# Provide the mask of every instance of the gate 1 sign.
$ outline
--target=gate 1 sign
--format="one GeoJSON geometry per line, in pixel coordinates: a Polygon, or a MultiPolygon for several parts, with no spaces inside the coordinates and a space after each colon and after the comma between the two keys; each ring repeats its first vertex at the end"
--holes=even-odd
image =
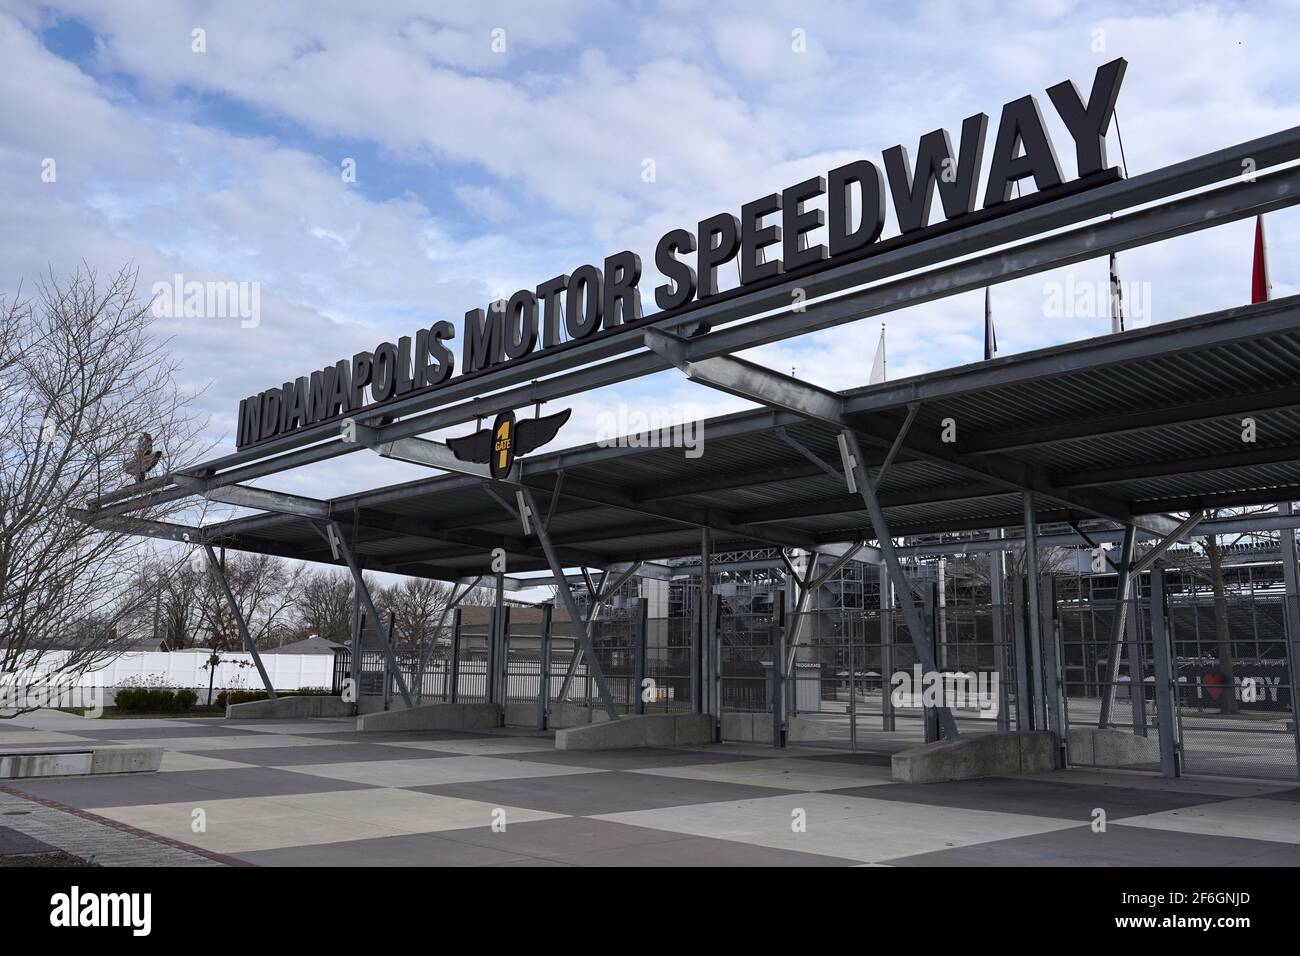
{"type": "MultiPolygon", "coordinates": [[[[1004,214],[1020,203],[1039,201],[1070,188],[1089,188],[1119,177],[1107,163],[1105,142],[1127,61],[1117,59],[1098,68],[1087,100],[1068,79],[1046,90],[1052,104],[1073,140],[1078,181],[1067,187],[1037,99],[1030,94],[1003,105],[992,143],[982,204],[977,194],[987,144],[989,116],[980,112],[964,120],[956,152],[945,128],[921,136],[914,165],[902,144],[883,150],[883,169],[863,158],[742,205],[739,216],[727,211],[700,221],[693,230],[675,229],[663,234],[654,251],[654,265],[667,282],[655,287],[656,321],[726,296],[813,274],[838,263],[874,254],[886,219],[886,195],[891,200],[901,235],[890,244],[915,242],[975,214],[983,218],[1004,214]],[[739,272],[739,290],[720,290],[718,268],[735,261],[739,272]],[[1032,178],[1039,195],[1011,202],[1014,184],[1032,178]],[[946,223],[930,224],[936,190],[946,223]],[[825,209],[811,206],[824,198],[825,209]]],[[[618,334],[643,323],[641,294],[642,258],[627,249],[606,257],[602,268],[589,263],[465,314],[461,375],[474,375],[597,336],[618,334]]],[[[441,320],[409,337],[404,336],[241,401],[236,442],[240,447],[389,403],[395,399],[443,385],[454,372],[453,324],[441,320]]]]}

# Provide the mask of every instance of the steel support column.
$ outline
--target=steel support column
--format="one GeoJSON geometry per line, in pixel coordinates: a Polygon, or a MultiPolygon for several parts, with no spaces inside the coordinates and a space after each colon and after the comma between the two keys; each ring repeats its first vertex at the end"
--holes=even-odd
{"type": "Polygon", "coordinates": [[[1131,588],[1131,570],[1133,565],[1137,531],[1134,525],[1125,526],[1120,561],[1117,571],[1116,601],[1111,623],[1111,633],[1105,678],[1103,682],[1098,727],[1105,728],[1110,725],[1115,685],[1118,681],[1120,657],[1125,626],[1128,616],[1128,605],[1131,588]]]}
{"type": "Polygon", "coordinates": [[[1066,744],[1067,732],[1060,661],[1060,624],[1056,614],[1056,596],[1055,579],[1050,575],[1043,581],[1043,598],[1040,602],[1042,617],[1044,688],[1046,692],[1046,706],[1049,720],[1048,727],[1056,736],[1056,765],[1063,768],[1066,764],[1066,744]]]}
{"type": "Polygon", "coordinates": [[[888,568],[882,565],[879,571],[879,583],[880,623],[882,666],[882,731],[892,732],[896,730],[896,720],[892,695],[892,678],[894,671],[893,641],[894,635],[893,610],[893,590],[888,568]]]}
{"type": "Polygon", "coordinates": [[[1173,659],[1167,628],[1165,601],[1164,568],[1155,564],[1150,570],[1151,598],[1150,602],[1152,642],[1156,681],[1156,699],[1161,771],[1164,776],[1177,778],[1181,773],[1181,746],[1178,736],[1176,705],[1176,686],[1174,682],[1173,659]]]}
{"type": "Polygon", "coordinates": [[[781,644],[784,631],[784,591],[777,591],[774,596],[775,604],[772,622],[772,680],[770,697],[772,714],[772,739],[774,747],[783,748],[786,744],[786,730],[784,720],[784,668],[781,644]]]}
{"type": "MultiPolygon", "coordinates": [[[[863,462],[863,454],[853,429],[845,429],[841,432],[850,451],[852,468],[856,476],[858,489],[867,507],[877,538],[877,542],[891,579],[899,583],[900,606],[920,662],[925,670],[932,673],[937,672],[933,646],[933,637],[915,603],[912,592],[894,547],[889,528],[873,482],[863,462]]],[[[945,705],[935,708],[945,737],[950,741],[958,739],[958,732],[951,710],[945,705]]]]}
{"type": "Polygon", "coordinates": [[[539,678],[537,724],[538,730],[544,731],[548,729],[549,698],[551,679],[553,604],[543,604],[542,609],[539,655],[539,678]]]}
{"type": "MultiPolygon", "coordinates": [[[[1289,527],[1281,531],[1280,540],[1284,579],[1283,617],[1285,622],[1286,648],[1286,658],[1291,681],[1292,721],[1291,720],[1296,756],[1297,776],[1300,777],[1300,677],[1297,673],[1297,668],[1300,664],[1300,584],[1298,580],[1295,530],[1289,527]]],[[[1292,502],[1286,501],[1278,505],[1279,516],[1292,516],[1292,502]]]]}
{"type": "Polygon", "coordinates": [[[498,676],[504,668],[503,655],[503,634],[505,627],[504,586],[504,572],[498,572],[495,577],[494,602],[491,615],[487,651],[487,668],[485,688],[487,702],[505,705],[499,694],[500,681],[498,676]]]}
{"type": "Polygon", "coordinates": [[[1027,641],[1026,614],[1024,614],[1026,578],[1017,574],[1013,579],[1012,590],[1013,651],[1016,670],[1017,729],[1022,731],[1040,728],[1035,724],[1036,712],[1032,702],[1037,692],[1034,684],[1026,646],[1027,641]]]}
{"type": "Polygon", "coordinates": [[[720,739],[721,714],[721,693],[716,626],[712,586],[712,529],[704,526],[701,530],[700,648],[701,692],[701,711],[712,715],[714,722],[714,740],[720,739]]]}
{"type": "Polygon", "coordinates": [[[648,647],[648,599],[638,598],[634,652],[633,711],[635,715],[642,715],[646,712],[643,685],[646,678],[648,647]]]}
{"type": "Polygon", "coordinates": [[[352,683],[353,704],[359,709],[361,690],[361,664],[363,621],[359,594],[354,586],[352,598],[352,619],[351,626],[352,644],[351,649],[350,672],[352,683]]]}
{"type": "Polygon", "coordinates": [[[1033,683],[1032,692],[1033,696],[1032,705],[1035,729],[1049,729],[1047,721],[1047,696],[1043,662],[1037,534],[1033,493],[1027,490],[1022,495],[1024,517],[1026,572],[1025,591],[1033,683]]]}
{"type": "Polygon", "coordinates": [[[449,687],[449,703],[458,703],[460,664],[462,609],[457,607],[453,615],[453,629],[450,659],[445,679],[449,687]]]}
{"type": "Polygon", "coordinates": [[[277,700],[277,695],[265,669],[259,653],[254,645],[245,620],[211,544],[204,543],[203,547],[209,564],[209,569],[220,585],[229,608],[236,621],[245,649],[252,657],[261,679],[270,699],[277,700]]]}
{"type": "MultiPolygon", "coordinates": [[[[994,665],[998,673],[1000,697],[997,724],[999,731],[1010,731],[1010,716],[1007,706],[1008,691],[1006,679],[1007,670],[1006,649],[1006,618],[1004,604],[1004,576],[1005,570],[1003,552],[992,552],[989,557],[991,617],[991,626],[994,642],[994,665]]],[[[990,537],[1001,538],[1002,531],[990,531],[990,537]]]]}

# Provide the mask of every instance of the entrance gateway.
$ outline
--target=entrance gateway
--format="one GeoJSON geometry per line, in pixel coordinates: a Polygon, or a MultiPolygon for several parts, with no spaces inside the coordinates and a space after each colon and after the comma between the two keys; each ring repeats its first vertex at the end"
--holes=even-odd
{"type": "MultiPolygon", "coordinates": [[[[877,565],[894,601],[877,607],[924,672],[938,670],[937,622],[908,537],[954,531],[1025,552],[1028,580],[997,577],[1006,674],[1013,686],[1015,728],[1049,732],[1058,761],[1078,720],[1059,630],[1062,608],[1037,572],[1039,535],[1083,545],[1110,536],[1120,541],[1114,611],[1100,642],[1097,727],[1114,727],[1127,677],[1154,684],[1151,697],[1132,695],[1130,729],[1147,731],[1166,774],[1181,769],[1179,661],[1161,555],[1206,522],[1205,509],[1285,503],[1271,520],[1291,540],[1290,501],[1300,498],[1300,395],[1294,385],[1300,366],[1300,299],[1285,298],[840,393],[735,358],[743,350],[1281,209],[1300,202],[1300,129],[1291,129],[1128,179],[1107,164],[1105,144],[1126,65],[1119,59],[1097,69],[1087,98],[1069,81],[1046,91],[1073,142],[1077,177],[1067,182],[1034,95],[1004,105],[992,137],[984,114],[965,119],[956,149],[943,129],[921,136],[914,166],[902,146],[885,150],[882,167],[860,160],[663,237],[655,248],[657,313],[641,312],[641,256],[625,250],[468,313],[460,349],[446,321],[243,400],[236,451],[88,501],[80,516],[89,523],[157,537],[348,566],[386,667],[406,704],[425,694],[423,667],[447,648],[428,648],[418,662],[398,660],[361,579],[362,569],[497,585],[498,609],[484,638],[486,700],[508,702],[511,637],[504,591],[538,582],[517,574],[545,570],[559,587],[556,618],[575,648],[557,685],[538,679],[542,719],[587,683],[609,718],[644,708],[639,694],[611,689],[628,666],[655,677],[643,643],[614,654],[605,623],[617,581],[677,574],[661,561],[699,554],[701,580],[713,581],[717,554],[762,550],[790,561],[791,599],[771,616],[766,691],[774,743],[788,735],[807,638],[800,625],[825,574],[855,559],[877,565]],[[705,422],[706,454],[698,458],[626,443],[523,454],[524,414],[509,428],[513,461],[482,463],[420,435],[473,422],[470,437],[496,416],[675,367],[696,382],[753,400],[760,409],[705,422]],[[247,482],[361,450],[453,473],[326,501],[262,490],[247,482]],[[158,507],[193,495],[255,509],[259,514],[194,528],[157,520],[158,507]],[[885,196],[893,205],[901,233],[882,240],[885,196]],[[1254,418],[1260,441],[1242,444],[1236,421],[1254,418]],[[735,262],[740,284],[722,289],[718,268],[735,262]],[[575,593],[565,569],[584,568],[585,602],[575,593]],[[936,191],[945,221],[929,222],[936,191]]],[[[691,687],[673,701],[722,722],[728,629],[712,587],[704,587],[679,665],[691,687]]],[[[1295,552],[1284,546],[1287,680],[1295,692],[1295,552]]],[[[926,737],[959,739],[958,715],[946,706],[926,709],[926,737]]]]}

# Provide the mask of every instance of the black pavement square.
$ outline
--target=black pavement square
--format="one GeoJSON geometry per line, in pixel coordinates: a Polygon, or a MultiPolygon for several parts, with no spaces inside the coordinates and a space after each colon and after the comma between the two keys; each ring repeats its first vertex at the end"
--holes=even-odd
{"type": "Polygon", "coordinates": [[[217,770],[202,770],[159,773],[53,778],[15,782],[14,789],[79,809],[192,802],[243,797],[259,797],[346,790],[371,789],[371,785],[322,778],[288,771],[254,767],[217,770]]]}
{"type": "Polygon", "coordinates": [[[1104,833],[1095,832],[1087,825],[1067,829],[882,861],[899,866],[1096,866],[1173,867],[1300,866],[1300,845],[1120,825],[1108,826],[1104,833]]]}
{"type": "Polygon", "coordinates": [[[772,788],[621,772],[604,772],[590,774],[489,781],[406,788],[428,793],[572,815],[591,815],[767,797],[783,792],[772,788]]]}
{"type": "Polygon", "coordinates": [[[836,790],[834,793],[910,803],[1067,819],[1090,822],[1095,808],[1103,809],[1110,820],[1218,802],[1226,798],[1142,788],[1056,783],[1026,779],[992,777],[969,780],[923,784],[896,783],[879,787],[855,787],[836,790]]]}

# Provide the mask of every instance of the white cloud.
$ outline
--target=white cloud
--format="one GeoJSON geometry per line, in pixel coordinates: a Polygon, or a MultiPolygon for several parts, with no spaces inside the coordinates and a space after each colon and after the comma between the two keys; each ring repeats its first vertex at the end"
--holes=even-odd
{"type": "MultiPolygon", "coordinates": [[[[612,4],[462,4],[429,16],[421,4],[269,4],[235,9],[196,3],[149,8],[71,0],[54,6],[16,3],[0,19],[0,111],[8,127],[0,151],[0,185],[8,203],[0,237],[5,286],[50,267],[66,272],[82,259],[106,269],[134,260],[144,286],[173,275],[260,282],[264,320],[256,330],[221,321],[164,323],[218,428],[228,434],[239,397],[486,302],[493,288],[523,288],[624,247],[640,252],[648,270],[657,236],[847,161],[944,126],[955,132],[972,111],[996,112],[1005,101],[1069,77],[1086,88],[1096,65],[1119,54],[1131,60],[1119,110],[1130,171],[1135,174],[1300,123],[1300,67],[1292,52],[1295,10],[1204,6],[1100,16],[1072,3],[1032,4],[1013,16],[1000,4],[924,4],[906,14],[855,4],[722,3],[705,9],[675,1],[631,12],[612,4]],[[43,47],[35,33],[66,14],[90,25],[99,44],[85,71],[43,47]],[[342,181],[339,160],[361,149],[356,185],[342,181]],[[58,183],[40,182],[40,162],[57,158],[58,183]],[[190,52],[193,28],[207,30],[208,53],[190,52]],[[507,53],[491,52],[491,29],[506,29],[507,53]],[[795,28],[805,30],[808,53],[790,49],[795,28]],[[655,182],[641,180],[645,159],[655,161],[655,182]],[[1091,49],[1096,29],[1104,30],[1105,52],[1091,49]]],[[[1123,278],[1148,283],[1158,322],[1242,302],[1250,275],[1248,222],[1122,255],[1123,278]]],[[[969,294],[887,315],[892,376],[979,359],[983,296],[969,294]]],[[[881,318],[755,350],[756,359],[840,389],[865,383],[881,318]]],[[[992,297],[1003,354],[1107,331],[1107,323],[1044,319],[1044,287],[1064,272],[996,286],[992,297]]],[[[740,406],[667,374],[582,397],[565,441],[595,436],[582,422],[611,402],[697,402],[714,411],[740,406]]],[[[286,488],[318,494],[375,483],[374,462],[347,462],[283,478],[286,488]]],[[[1276,295],[1293,289],[1299,214],[1289,210],[1269,217],[1276,295]]],[[[1105,278],[1104,261],[1068,269],[1077,278],[1105,278]]],[[[1073,166],[1068,137],[1053,120],[1063,162],[1073,166]]],[[[655,276],[642,287],[649,308],[655,276]]]]}

